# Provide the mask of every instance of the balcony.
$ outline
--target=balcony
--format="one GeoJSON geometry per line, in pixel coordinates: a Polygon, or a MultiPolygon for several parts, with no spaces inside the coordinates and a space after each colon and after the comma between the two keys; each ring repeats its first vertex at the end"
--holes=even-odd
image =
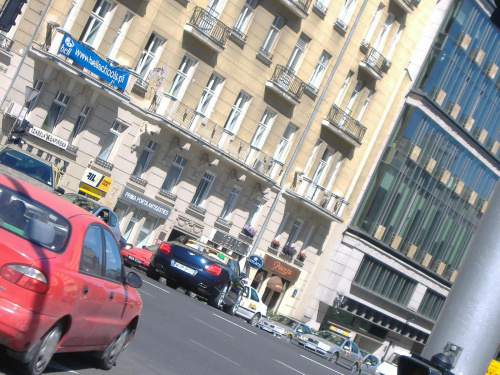
{"type": "Polygon", "coordinates": [[[291,189],[287,189],[287,193],[303,202],[313,208],[342,223],[342,219],[341,217],[343,208],[349,204],[345,199],[317,184],[310,179],[302,176],[301,183],[291,189]]]}
{"type": "Polygon", "coordinates": [[[244,164],[255,172],[271,178],[271,173],[274,165],[272,157],[264,152],[253,149],[248,142],[230,133],[220,125],[206,118],[200,119],[198,114],[191,108],[185,105],[181,102],[176,102],[165,115],[168,121],[179,127],[183,128],[198,140],[212,147],[238,162],[244,164]]]}
{"type": "Polygon", "coordinates": [[[13,42],[14,41],[10,39],[5,36],[6,35],[0,34],[0,49],[6,52],[10,52],[13,42]]]}
{"type": "Polygon", "coordinates": [[[221,53],[224,49],[228,38],[232,29],[220,21],[211,13],[200,7],[195,7],[195,9],[188,24],[185,26],[184,30],[217,53],[221,53]]]}
{"type": "Polygon", "coordinates": [[[280,0],[281,3],[286,7],[294,14],[302,19],[303,19],[307,18],[308,14],[308,10],[310,6],[312,0],[280,0]]]}
{"type": "Polygon", "coordinates": [[[300,104],[300,99],[304,91],[305,83],[294,74],[294,71],[288,68],[281,65],[277,65],[273,74],[270,80],[266,83],[266,87],[268,87],[283,97],[286,101],[295,106],[300,104]]]}
{"type": "Polygon", "coordinates": [[[410,0],[392,0],[392,2],[396,5],[402,10],[406,13],[408,14],[412,13],[415,7],[414,1],[410,0]]]}
{"type": "Polygon", "coordinates": [[[382,74],[387,72],[391,65],[391,63],[381,54],[376,50],[374,48],[370,48],[365,58],[361,61],[359,66],[374,79],[379,80],[382,78],[382,74]]]}
{"type": "Polygon", "coordinates": [[[356,120],[335,105],[333,105],[330,110],[326,120],[321,124],[355,147],[360,146],[367,128],[362,125],[356,120]]]}
{"type": "Polygon", "coordinates": [[[147,180],[146,180],[134,175],[130,175],[129,180],[143,187],[145,187],[147,184],[147,180]]]}

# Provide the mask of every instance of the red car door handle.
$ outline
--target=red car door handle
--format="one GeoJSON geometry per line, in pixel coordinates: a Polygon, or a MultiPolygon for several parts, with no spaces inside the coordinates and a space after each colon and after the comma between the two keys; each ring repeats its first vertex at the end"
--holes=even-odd
{"type": "Polygon", "coordinates": [[[109,299],[110,301],[113,300],[114,296],[114,294],[112,291],[109,296],[109,299]]]}
{"type": "Polygon", "coordinates": [[[88,286],[84,286],[83,289],[83,294],[86,295],[87,294],[89,290],[88,286]]]}

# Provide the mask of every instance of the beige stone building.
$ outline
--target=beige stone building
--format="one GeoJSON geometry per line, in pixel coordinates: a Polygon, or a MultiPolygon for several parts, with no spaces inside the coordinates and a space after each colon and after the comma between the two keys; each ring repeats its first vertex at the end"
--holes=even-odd
{"type": "MultiPolygon", "coordinates": [[[[50,158],[65,172],[60,185],[68,191],[90,195],[115,209],[124,238],[139,246],[185,234],[210,242],[244,260],[253,253],[266,260],[263,269],[248,268],[248,277],[271,310],[298,317],[319,329],[327,309],[342,294],[349,294],[342,281],[353,279],[363,254],[347,251],[340,244],[348,220],[398,117],[408,92],[437,28],[425,29],[437,2],[409,0],[190,0],[115,1],[111,0],[29,0],[15,26],[0,39],[2,145],[16,121],[32,124],[24,147],[50,158]],[[272,276],[279,276],[278,286],[267,287],[272,276]],[[324,272],[341,266],[346,272],[324,272]],[[427,29],[427,43],[419,42],[427,29]]],[[[370,338],[368,348],[374,349],[385,340],[370,338]]],[[[405,313],[391,315],[404,323],[405,313]]]]}

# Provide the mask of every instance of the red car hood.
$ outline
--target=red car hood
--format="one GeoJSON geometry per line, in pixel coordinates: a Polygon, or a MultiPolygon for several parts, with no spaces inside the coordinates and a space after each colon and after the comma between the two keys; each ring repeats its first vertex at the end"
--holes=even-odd
{"type": "Polygon", "coordinates": [[[151,259],[154,254],[152,251],[146,249],[133,247],[134,248],[128,249],[122,249],[121,252],[122,256],[125,257],[131,256],[141,261],[141,262],[149,264],[149,263],[151,259]]]}

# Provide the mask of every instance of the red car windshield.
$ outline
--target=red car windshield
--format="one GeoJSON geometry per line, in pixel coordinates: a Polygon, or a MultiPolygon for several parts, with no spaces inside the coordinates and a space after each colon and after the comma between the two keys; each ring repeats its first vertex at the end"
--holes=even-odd
{"type": "Polygon", "coordinates": [[[58,253],[63,250],[68,238],[70,225],[66,218],[37,201],[31,199],[25,195],[0,185],[0,228],[8,231],[37,245],[58,253]]]}

